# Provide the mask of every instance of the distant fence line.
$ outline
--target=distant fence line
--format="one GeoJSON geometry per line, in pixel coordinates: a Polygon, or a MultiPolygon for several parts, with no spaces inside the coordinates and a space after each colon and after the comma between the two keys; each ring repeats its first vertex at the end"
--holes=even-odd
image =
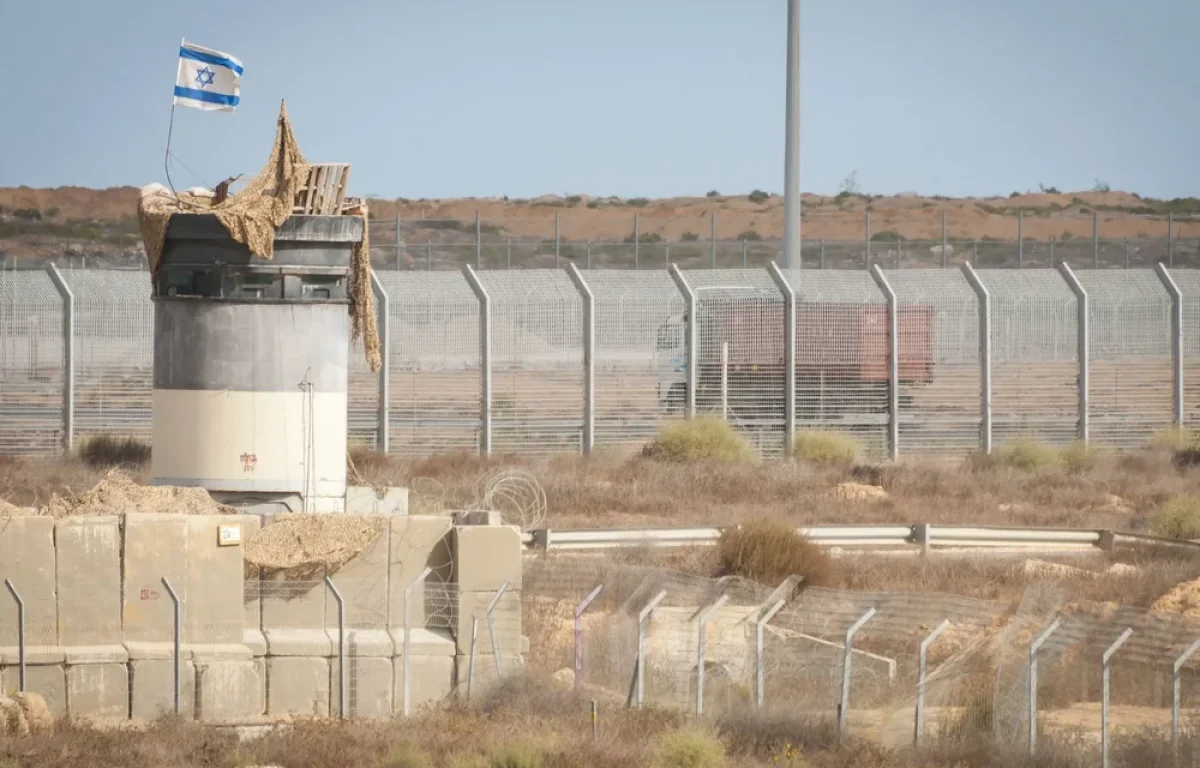
{"type": "MultiPolygon", "coordinates": [[[[1163,428],[1200,426],[1200,269],[1074,270],[1064,264],[1057,269],[944,269],[798,270],[754,269],[588,270],[376,271],[385,368],[372,374],[357,349],[350,358],[349,439],[400,455],[426,455],[457,450],[544,455],[634,445],[650,439],[667,419],[704,411],[724,415],[766,456],[784,455],[795,432],[814,429],[852,433],[873,456],[962,455],[1025,436],[1060,446],[1078,440],[1126,449],[1142,445],[1163,428]]],[[[96,434],[150,437],[154,319],[147,273],[129,270],[0,271],[0,454],[51,455],[96,434]]]]}

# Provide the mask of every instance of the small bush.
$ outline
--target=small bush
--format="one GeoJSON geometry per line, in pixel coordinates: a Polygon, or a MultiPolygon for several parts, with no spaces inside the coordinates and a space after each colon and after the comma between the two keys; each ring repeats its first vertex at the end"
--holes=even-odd
{"type": "Polygon", "coordinates": [[[656,439],[646,447],[644,453],[648,458],[678,462],[693,462],[711,460],[742,463],[752,461],[755,457],[753,449],[729,424],[717,417],[704,416],[689,420],[670,422],[661,429],[656,439]]]}
{"type": "Polygon", "coordinates": [[[725,529],[718,540],[716,550],[719,571],[722,576],[734,575],[775,586],[791,575],[802,576],[806,585],[819,585],[829,583],[833,575],[833,563],[829,555],[789,524],[776,518],[760,517],[750,520],[738,527],[725,529]]]}
{"type": "Polygon", "coordinates": [[[634,207],[644,207],[648,206],[650,202],[648,198],[639,197],[637,198],[632,198],[626,201],[626,205],[634,207]]]}
{"type": "Polygon", "coordinates": [[[771,195],[761,190],[755,189],[748,196],[749,201],[753,203],[761,203],[767,201],[771,195]]]}
{"type": "Polygon", "coordinates": [[[725,749],[723,744],[711,734],[698,729],[690,728],[666,733],[659,739],[652,764],[653,768],[720,768],[725,765],[725,749]]]}
{"type": "Polygon", "coordinates": [[[385,768],[433,768],[433,763],[430,757],[414,745],[406,744],[394,749],[383,764],[385,768]]]}
{"type": "Polygon", "coordinates": [[[762,240],[762,236],[757,232],[753,230],[745,230],[738,235],[737,240],[742,241],[758,242],[762,240]]]}
{"type": "Polygon", "coordinates": [[[883,230],[872,234],[871,239],[872,242],[892,242],[903,241],[904,239],[899,233],[893,230],[883,230]]]}
{"type": "Polygon", "coordinates": [[[1067,469],[1074,472],[1082,471],[1094,467],[1105,454],[1104,450],[1077,439],[1059,452],[1059,462],[1067,469]]]}
{"type": "Polygon", "coordinates": [[[87,440],[79,449],[79,458],[90,467],[107,468],[131,464],[142,465],[149,461],[151,456],[151,447],[144,442],[134,437],[118,437],[107,435],[98,435],[87,440]]]}
{"type": "Polygon", "coordinates": [[[1189,495],[1182,495],[1171,498],[1156,512],[1151,522],[1152,530],[1156,535],[1170,538],[1187,540],[1200,538],[1200,497],[1189,495]]]}
{"type": "Polygon", "coordinates": [[[681,241],[688,242],[693,242],[699,240],[699,234],[692,232],[688,231],[681,234],[681,241]]]}
{"type": "Polygon", "coordinates": [[[1149,448],[1174,452],[1183,451],[1196,446],[1199,441],[1196,433],[1188,429],[1173,427],[1157,432],[1150,441],[1149,448]]]}
{"type": "Polygon", "coordinates": [[[492,751],[489,756],[490,768],[541,768],[543,761],[543,754],[539,747],[527,744],[515,744],[502,747],[492,751]]]}
{"type": "Polygon", "coordinates": [[[707,198],[712,198],[719,197],[720,193],[716,190],[710,190],[706,195],[707,198]]]}
{"type": "Polygon", "coordinates": [[[1021,438],[1002,446],[997,450],[995,458],[1001,465],[1028,471],[1043,469],[1056,466],[1060,463],[1060,454],[1053,447],[1029,438],[1021,438]]]}
{"type": "Polygon", "coordinates": [[[797,459],[817,464],[850,464],[856,461],[860,454],[860,446],[852,437],[838,432],[806,431],[796,435],[793,453],[797,459]]]}

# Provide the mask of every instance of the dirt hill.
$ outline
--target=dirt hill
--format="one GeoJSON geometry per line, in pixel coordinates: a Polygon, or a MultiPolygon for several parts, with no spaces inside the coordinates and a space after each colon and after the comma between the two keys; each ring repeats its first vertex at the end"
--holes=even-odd
{"type": "MultiPolygon", "coordinates": [[[[1102,239],[1166,238],[1168,213],[1175,216],[1174,234],[1178,238],[1200,238],[1200,199],[1152,200],[1129,192],[1099,192],[1016,194],[1008,197],[956,199],[905,194],[888,197],[852,194],[803,196],[805,239],[860,240],[865,236],[865,214],[870,209],[871,231],[878,237],[898,235],[909,240],[939,240],[944,210],[950,239],[1016,240],[1018,211],[1025,211],[1024,237],[1037,240],[1090,238],[1093,211],[1098,214],[1102,239]]],[[[485,236],[530,240],[552,238],[557,214],[563,240],[623,241],[631,236],[636,213],[642,237],[669,241],[706,240],[711,236],[714,213],[718,240],[780,239],[783,227],[783,197],[756,193],[749,195],[642,199],[546,196],[526,200],[483,198],[433,200],[371,200],[372,216],[390,221],[401,216],[407,243],[423,243],[448,230],[473,238],[476,211],[484,222],[485,236]]],[[[72,187],[44,189],[0,188],[0,254],[11,259],[90,255],[137,261],[141,250],[135,216],[137,191],[133,186],[100,190],[72,187]]],[[[375,242],[390,242],[391,227],[380,226],[375,242]]]]}

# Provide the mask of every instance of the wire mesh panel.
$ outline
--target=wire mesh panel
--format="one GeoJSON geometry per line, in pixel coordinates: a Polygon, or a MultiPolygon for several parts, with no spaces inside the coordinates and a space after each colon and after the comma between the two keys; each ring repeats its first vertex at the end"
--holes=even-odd
{"type": "Polygon", "coordinates": [[[0,455],[52,455],[61,448],[63,431],[63,389],[64,385],[63,306],[61,296],[45,271],[0,271],[0,455]]]}
{"type": "Polygon", "coordinates": [[[1057,444],[1071,443],[1078,435],[1078,331],[1076,297],[1059,272],[1051,269],[995,270],[979,270],[980,278],[989,291],[992,305],[991,316],[994,439],[997,445],[1019,438],[1030,438],[1057,444]]]}
{"type": "Polygon", "coordinates": [[[497,453],[547,454],[580,451],[582,446],[583,411],[582,297],[565,272],[553,270],[485,271],[479,274],[491,300],[492,332],[492,420],[493,450],[497,453]]]}
{"type": "Polygon", "coordinates": [[[868,272],[829,270],[791,270],[784,272],[797,296],[797,362],[796,409],[798,430],[834,430],[853,435],[870,454],[880,455],[885,451],[888,401],[888,323],[886,299],[868,272]]]}
{"type": "Polygon", "coordinates": [[[963,274],[956,270],[890,270],[886,276],[898,299],[900,441],[902,453],[951,455],[972,452],[980,445],[980,412],[979,313],[978,298],[963,274]]]}
{"type": "Polygon", "coordinates": [[[150,276],[145,271],[68,269],[61,272],[75,297],[76,442],[101,434],[136,437],[146,440],[150,437],[152,416],[151,393],[153,386],[154,323],[150,276]]]}
{"type": "Polygon", "coordinates": [[[425,455],[455,450],[476,450],[479,444],[480,402],[479,302],[461,272],[382,272],[377,274],[389,297],[390,371],[390,451],[404,455],[425,455]]]}
{"type": "Polygon", "coordinates": [[[596,426],[595,445],[600,446],[626,445],[651,439],[672,407],[678,414],[684,400],[686,354],[684,348],[684,301],[666,271],[591,270],[583,273],[595,299],[595,360],[596,426]]]}
{"type": "Polygon", "coordinates": [[[382,446],[377,446],[379,415],[378,409],[379,395],[379,374],[371,371],[361,343],[354,341],[351,345],[348,374],[347,431],[348,443],[371,446],[381,450],[382,446]]]}
{"type": "Polygon", "coordinates": [[[1155,433],[1170,426],[1173,420],[1173,371],[1171,337],[1171,298],[1158,275],[1151,269],[1079,271],[1077,276],[1088,295],[1090,376],[1089,383],[1090,438],[1094,441],[1123,448],[1136,448],[1145,445],[1155,433]]]}
{"type": "Polygon", "coordinates": [[[721,415],[752,441],[762,455],[782,455],[784,404],[785,307],[782,295],[766,270],[692,270],[685,273],[697,300],[698,330],[696,411],[721,415]]]}
{"type": "Polygon", "coordinates": [[[1183,332],[1184,414],[1183,425],[1193,430],[1200,426],[1200,270],[1186,269],[1172,269],[1170,273],[1182,296],[1183,332]]]}

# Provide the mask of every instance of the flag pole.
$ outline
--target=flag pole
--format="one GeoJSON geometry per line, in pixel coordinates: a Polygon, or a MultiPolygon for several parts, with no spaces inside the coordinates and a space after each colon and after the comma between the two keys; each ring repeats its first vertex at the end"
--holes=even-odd
{"type": "MultiPolygon", "coordinates": [[[[175,189],[172,181],[170,177],[169,164],[171,143],[173,132],[173,123],[176,104],[174,95],[173,93],[166,147],[164,158],[164,168],[169,187],[174,195],[178,200],[178,194],[175,189]]],[[[185,46],[186,39],[181,37],[180,50],[185,46]]],[[[178,58],[179,56],[177,52],[177,82],[178,80],[178,58]]]]}

